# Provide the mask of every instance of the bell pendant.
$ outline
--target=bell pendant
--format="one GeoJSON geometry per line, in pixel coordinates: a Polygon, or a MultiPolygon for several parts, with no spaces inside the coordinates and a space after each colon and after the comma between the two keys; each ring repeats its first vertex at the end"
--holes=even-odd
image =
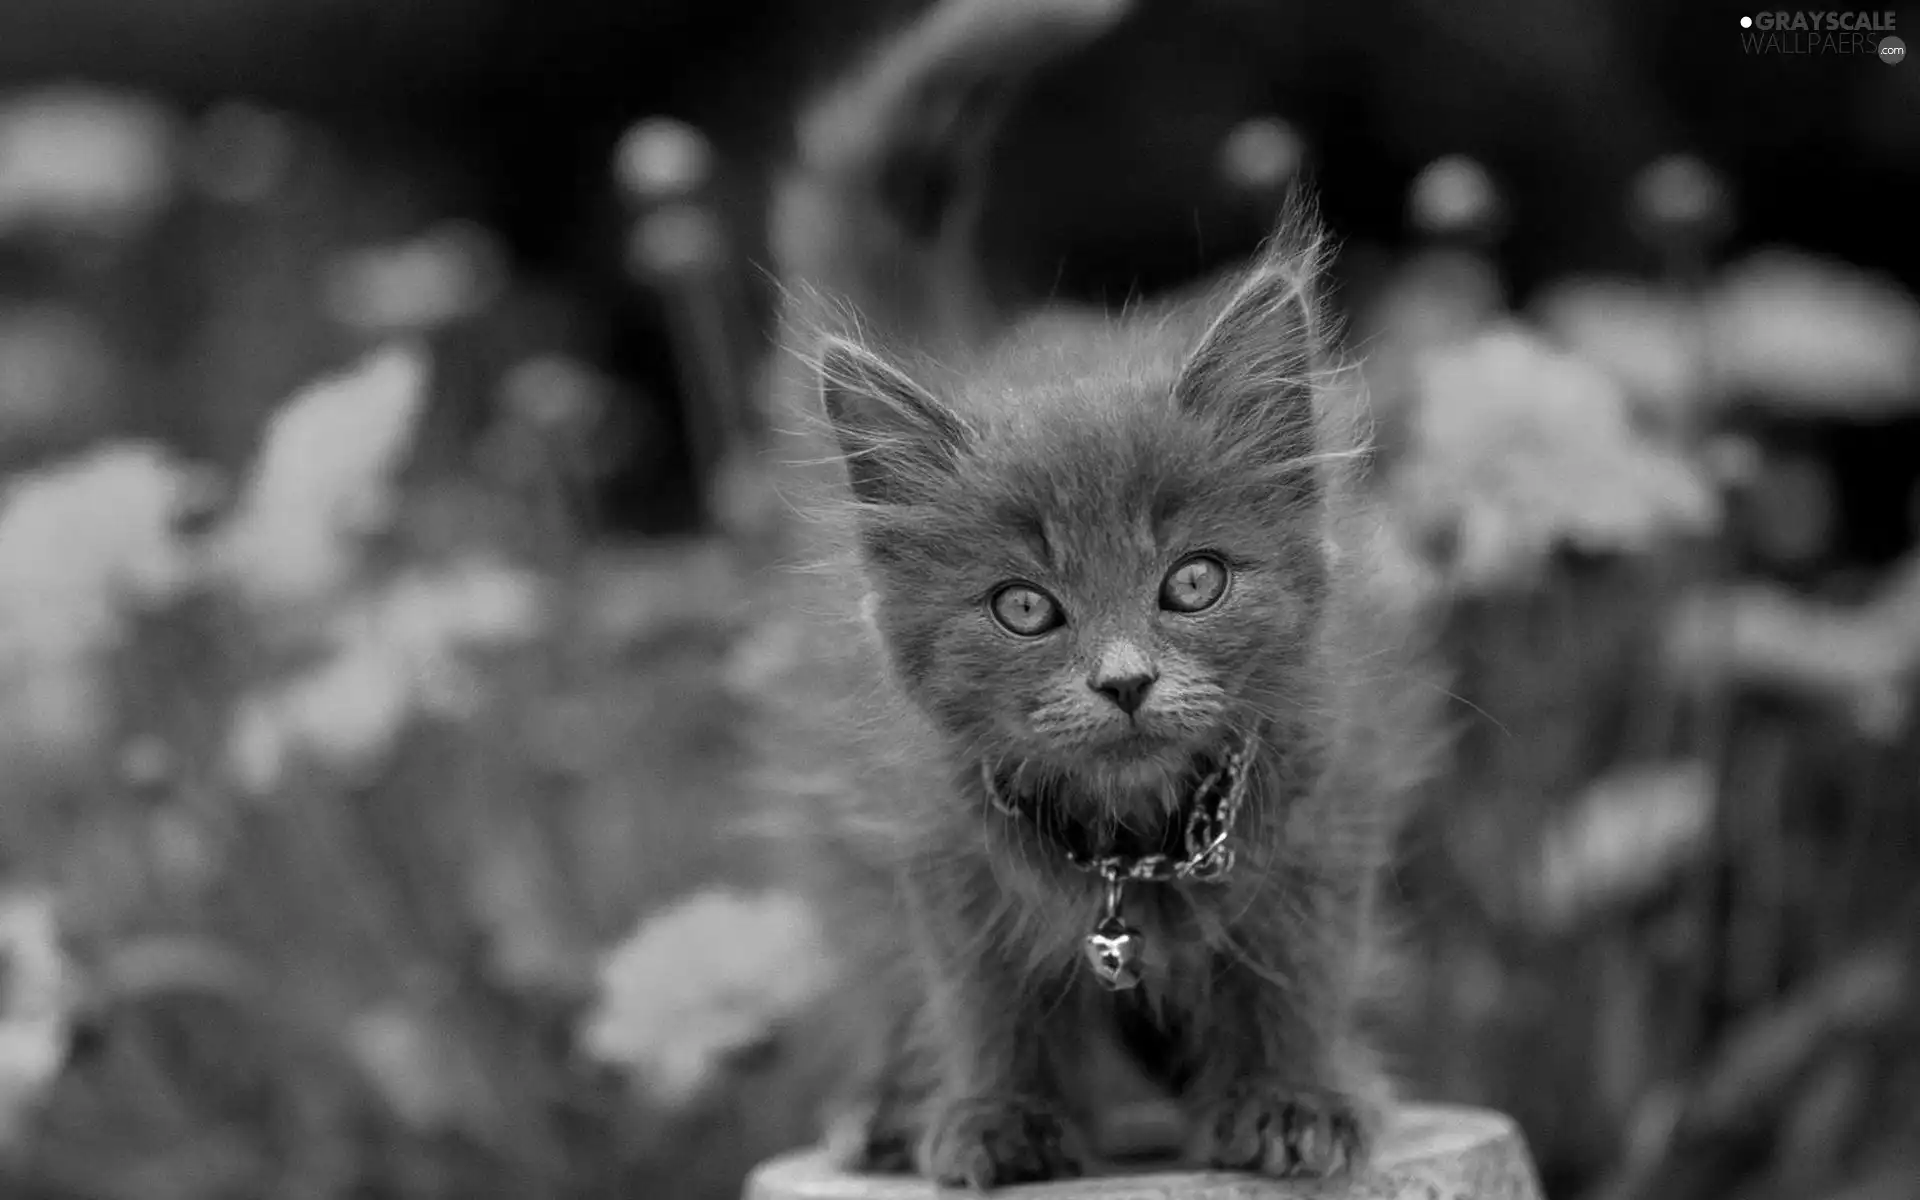
{"type": "Polygon", "coordinates": [[[1142,963],[1144,940],[1140,930],[1128,924],[1117,915],[1111,915],[1102,920],[1085,939],[1085,950],[1088,961],[1097,978],[1107,990],[1119,991],[1132,989],[1140,983],[1143,975],[1142,963]]]}

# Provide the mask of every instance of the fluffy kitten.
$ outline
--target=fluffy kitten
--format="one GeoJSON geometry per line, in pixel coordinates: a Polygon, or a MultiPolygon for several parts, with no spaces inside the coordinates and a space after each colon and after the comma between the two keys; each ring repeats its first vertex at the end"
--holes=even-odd
{"type": "Polygon", "coordinates": [[[1326,403],[1331,335],[1317,295],[1326,244],[1310,212],[1297,207],[1251,269],[1201,300],[1118,314],[999,309],[969,241],[990,132],[1026,72],[1108,28],[1122,9],[1110,0],[945,0],[814,111],[776,208],[774,237],[790,292],[787,357],[775,386],[792,439],[780,457],[830,501],[794,531],[796,558],[812,565],[777,595],[786,650],[747,682],[764,703],[787,860],[806,869],[847,973],[834,1007],[849,1165],[983,1188],[1079,1173],[1097,1103],[1083,1071],[1096,1039],[1118,1038],[1188,1110],[1195,1163],[1278,1175],[1339,1173],[1365,1159],[1388,1095],[1355,1030],[1376,889],[1399,799],[1419,778],[1401,740],[1424,722],[1423,689],[1399,668],[1399,641],[1368,602],[1352,405],[1326,403]],[[1239,750],[1245,799],[1229,838],[1238,862],[1221,881],[1131,884],[1124,913],[1145,935],[1139,987],[1118,993],[1098,986],[1082,949],[1103,908],[1101,881],[1067,863],[1071,851],[1174,849],[1199,779],[1239,750]]]}

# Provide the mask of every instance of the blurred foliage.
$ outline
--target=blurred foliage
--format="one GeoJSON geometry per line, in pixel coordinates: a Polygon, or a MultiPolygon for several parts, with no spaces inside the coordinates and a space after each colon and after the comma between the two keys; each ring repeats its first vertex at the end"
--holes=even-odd
{"type": "MultiPolygon", "coordinates": [[[[791,1020],[829,988],[809,914],[766,884],[743,825],[754,804],[730,688],[764,670],[778,639],[745,637],[771,499],[731,453],[753,436],[749,246],[758,237],[703,191],[709,155],[624,178],[634,289],[667,328],[679,413],[665,417],[617,367],[584,299],[531,277],[435,164],[371,154],[319,124],[253,103],[179,113],[148,97],[63,85],[0,106],[0,1087],[0,1188],[45,1197],[732,1196],[753,1161],[811,1137],[817,1067],[791,1020]],[[678,469],[680,427],[707,479],[716,534],[679,539],[618,537],[602,512],[610,473],[678,469]]],[[[1557,1198],[1893,1196],[1920,1160],[1920,817],[1914,683],[1920,671],[1920,498],[1914,466],[1845,458],[1848,436],[1897,441],[1920,410],[1920,310],[1899,285],[1860,267],[1782,248],[1724,263],[1719,234],[1736,201],[1701,167],[1650,174],[1636,224],[1657,274],[1556,277],[1518,308],[1493,247],[1512,224],[1542,221],[1469,159],[1451,158],[1416,185],[1408,246],[1357,246],[1351,304],[1384,441],[1379,489],[1408,570],[1396,582],[1441,635],[1458,704],[1457,759],[1411,831],[1397,886],[1417,963],[1392,1032],[1418,1093],[1500,1106],[1521,1118],[1557,1198]],[[1896,528],[1889,553],[1855,553],[1867,522],[1896,528]]],[[[1311,152],[1295,126],[1266,118],[1223,143],[1231,202],[1255,226],[1311,152]]]]}

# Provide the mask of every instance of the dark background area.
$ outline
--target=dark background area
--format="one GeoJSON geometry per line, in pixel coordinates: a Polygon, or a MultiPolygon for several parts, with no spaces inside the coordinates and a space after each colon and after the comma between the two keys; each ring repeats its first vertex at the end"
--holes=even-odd
{"type": "MultiPolygon", "coordinates": [[[[1239,0],[1202,4],[1149,0],[1117,35],[1048,74],[1011,128],[989,223],[990,243],[1013,277],[1067,294],[1110,296],[1181,281],[1244,253],[1261,235],[1260,216],[1206,186],[1221,138],[1243,117],[1278,112],[1303,132],[1329,221],[1350,242],[1390,248],[1406,240],[1406,189],[1420,167],[1445,153],[1473,154],[1505,188],[1511,218],[1498,260],[1520,302],[1536,284],[1575,271],[1633,272],[1653,266],[1626,218],[1632,176],[1660,153],[1692,151],[1727,173],[1738,191],[1739,226],[1728,250],[1781,242],[1920,279],[1920,240],[1906,232],[1920,187],[1920,72],[1859,61],[1742,54],[1733,5],[1643,1],[1444,4],[1434,0],[1315,5],[1239,0]]],[[[795,99],[920,5],[903,0],[712,3],[492,0],[391,3],[321,0],[296,6],[220,0],[154,7],[99,0],[16,0],[0,12],[0,81],[73,76],[157,90],[189,108],[237,95],[311,115],[366,150],[438,168],[451,205],[497,229],[531,275],[551,278],[585,299],[619,366],[667,392],[662,335],[632,302],[617,250],[620,226],[607,163],[618,136],[638,115],[667,114],[695,124],[716,142],[723,165],[722,199],[751,255],[768,170],[779,161],[795,99]]],[[[645,527],[691,519],[684,481],[659,478],[625,497],[626,518],[645,527]]]]}

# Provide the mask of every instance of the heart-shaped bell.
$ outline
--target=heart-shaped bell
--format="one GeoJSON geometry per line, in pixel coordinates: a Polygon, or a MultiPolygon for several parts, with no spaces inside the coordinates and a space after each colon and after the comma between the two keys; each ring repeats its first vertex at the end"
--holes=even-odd
{"type": "Polygon", "coordinates": [[[1103,919],[1085,939],[1085,950],[1088,961],[1099,981],[1110,990],[1128,990],[1138,985],[1142,978],[1143,939],[1140,931],[1114,914],[1103,919]]]}

